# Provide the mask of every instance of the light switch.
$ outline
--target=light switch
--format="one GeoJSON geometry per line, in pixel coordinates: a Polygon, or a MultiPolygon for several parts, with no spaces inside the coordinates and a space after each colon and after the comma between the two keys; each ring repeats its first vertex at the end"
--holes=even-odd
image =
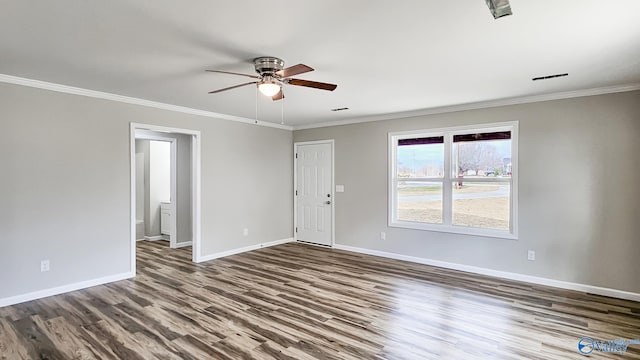
{"type": "Polygon", "coordinates": [[[344,192],[344,185],[336,185],[335,191],[338,192],[344,192]]]}

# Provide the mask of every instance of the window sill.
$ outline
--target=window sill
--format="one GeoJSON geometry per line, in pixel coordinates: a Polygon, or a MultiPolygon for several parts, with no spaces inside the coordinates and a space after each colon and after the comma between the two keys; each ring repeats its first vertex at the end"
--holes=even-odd
{"type": "Polygon", "coordinates": [[[442,225],[430,224],[406,221],[396,221],[388,223],[389,227],[412,229],[416,230],[440,232],[485,237],[498,238],[512,240],[518,240],[517,234],[505,231],[489,229],[475,228],[450,225],[442,225]]]}

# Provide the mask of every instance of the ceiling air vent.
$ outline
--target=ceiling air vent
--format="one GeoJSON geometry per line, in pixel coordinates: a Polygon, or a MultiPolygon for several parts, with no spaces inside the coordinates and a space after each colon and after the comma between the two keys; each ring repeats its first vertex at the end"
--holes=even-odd
{"type": "Polygon", "coordinates": [[[532,81],[544,80],[561,77],[568,76],[568,73],[564,73],[560,74],[557,74],[544,76],[536,77],[532,78],[532,81]]]}
{"type": "Polygon", "coordinates": [[[336,108],[330,110],[334,112],[349,110],[349,108],[347,107],[344,107],[340,108],[336,108]]]}
{"type": "Polygon", "coordinates": [[[512,15],[511,6],[510,8],[509,0],[486,0],[487,5],[489,8],[494,18],[497,19],[505,16],[512,15]]]}

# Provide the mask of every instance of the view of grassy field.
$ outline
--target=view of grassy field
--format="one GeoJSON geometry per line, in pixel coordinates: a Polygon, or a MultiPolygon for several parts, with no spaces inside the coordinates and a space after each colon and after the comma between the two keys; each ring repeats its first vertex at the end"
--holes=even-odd
{"type": "MultiPolygon", "coordinates": [[[[504,230],[509,230],[510,203],[509,199],[508,184],[502,183],[471,183],[467,183],[461,186],[454,186],[453,213],[453,224],[457,225],[504,230]]],[[[422,184],[418,186],[406,186],[398,189],[398,220],[411,221],[433,223],[442,223],[442,190],[439,184],[422,184]]]]}

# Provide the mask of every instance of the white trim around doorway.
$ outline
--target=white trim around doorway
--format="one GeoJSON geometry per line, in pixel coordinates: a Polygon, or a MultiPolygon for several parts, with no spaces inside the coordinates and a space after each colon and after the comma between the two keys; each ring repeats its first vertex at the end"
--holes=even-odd
{"type": "Polygon", "coordinates": [[[201,178],[201,135],[200,131],[131,122],[130,127],[130,194],[131,202],[130,207],[131,235],[130,273],[136,274],[136,215],[135,208],[136,204],[135,163],[135,148],[136,130],[145,130],[168,133],[184,134],[192,136],[192,190],[191,194],[192,198],[192,228],[193,240],[192,261],[197,263],[201,261],[201,178]]]}

